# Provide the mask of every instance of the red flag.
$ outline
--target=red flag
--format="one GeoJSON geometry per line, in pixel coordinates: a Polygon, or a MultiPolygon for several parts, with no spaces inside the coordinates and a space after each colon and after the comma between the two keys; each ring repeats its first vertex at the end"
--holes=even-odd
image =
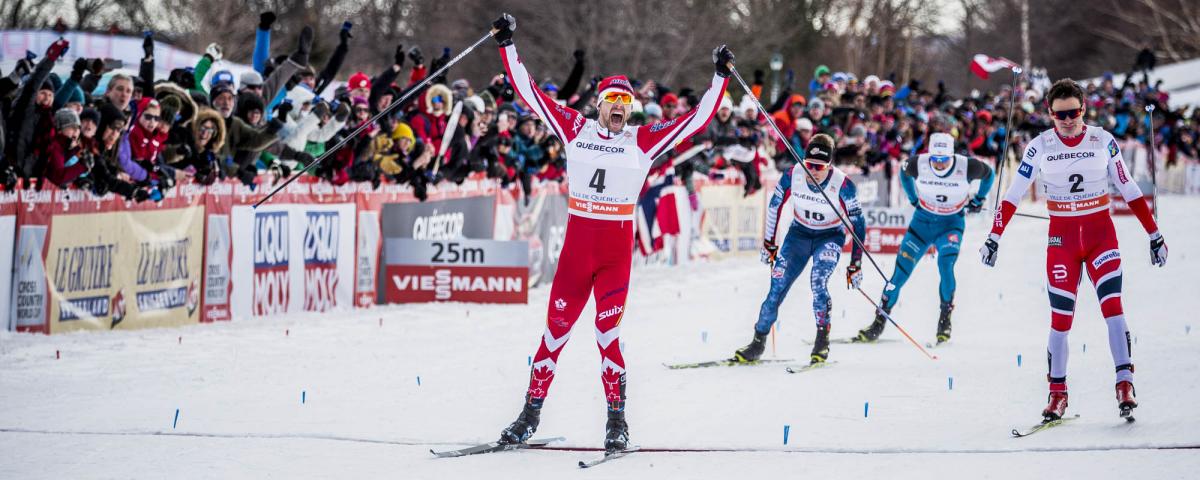
{"type": "Polygon", "coordinates": [[[989,78],[989,74],[1002,69],[1012,69],[1020,66],[1016,63],[1003,57],[998,57],[994,58],[983,54],[978,54],[974,56],[970,66],[971,71],[982,79],[986,80],[989,78]]]}

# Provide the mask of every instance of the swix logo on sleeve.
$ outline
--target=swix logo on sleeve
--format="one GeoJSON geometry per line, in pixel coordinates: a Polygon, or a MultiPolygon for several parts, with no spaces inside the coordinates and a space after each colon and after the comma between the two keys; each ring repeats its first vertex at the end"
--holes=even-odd
{"type": "Polygon", "coordinates": [[[286,312],[289,299],[289,223],[288,212],[256,212],[255,217],[254,242],[253,313],[257,316],[261,316],[286,312]]]}
{"type": "Polygon", "coordinates": [[[338,250],[338,236],[340,220],[338,212],[307,212],[306,217],[306,228],[303,246],[303,255],[305,275],[305,311],[326,311],[337,306],[335,292],[339,279],[337,270],[338,250]]]}
{"type": "Polygon", "coordinates": [[[1111,249],[1101,254],[1094,259],[1092,263],[1093,264],[1093,268],[1098,269],[1107,262],[1120,259],[1120,254],[1119,250],[1115,249],[1111,249]]]}
{"type": "Polygon", "coordinates": [[[1031,178],[1033,170],[1032,165],[1023,161],[1018,169],[1018,173],[1027,178],[1031,178]]]}
{"type": "Polygon", "coordinates": [[[1026,158],[1033,159],[1038,151],[1036,147],[1029,147],[1026,154],[1026,158]]]}

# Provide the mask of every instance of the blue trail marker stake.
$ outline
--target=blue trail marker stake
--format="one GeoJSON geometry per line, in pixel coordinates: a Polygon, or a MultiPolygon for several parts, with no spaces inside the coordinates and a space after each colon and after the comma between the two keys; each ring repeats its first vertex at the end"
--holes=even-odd
{"type": "Polygon", "coordinates": [[[175,429],[177,426],[180,410],[177,408],[175,412],[173,424],[172,428],[175,429]]]}
{"type": "Polygon", "coordinates": [[[783,444],[786,445],[788,444],[788,440],[790,429],[790,425],[784,425],[783,436],[783,444]]]}
{"type": "Polygon", "coordinates": [[[1085,342],[1082,346],[1082,352],[1085,353],[1086,353],[1087,347],[1086,349],[1086,344],[1085,342]]]}
{"type": "Polygon", "coordinates": [[[1022,358],[1021,354],[1018,354],[1017,357],[1017,363],[1018,367],[1020,367],[1022,362],[1022,358]]]}
{"type": "Polygon", "coordinates": [[[707,335],[708,337],[707,331],[702,331],[701,334],[702,341],[703,343],[707,343],[707,335]]]}
{"type": "Polygon", "coordinates": [[[532,356],[528,356],[527,359],[528,366],[532,366],[532,356]]]}
{"type": "Polygon", "coordinates": [[[948,388],[949,390],[953,390],[953,377],[951,376],[949,377],[948,378],[948,388]]]}
{"type": "Polygon", "coordinates": [[[418,376],[416,378],[417,385],[420,386],[421,386],[421,378],[422,377],[418,376]]]}
{"type": "Polygon", "coordinates": [[[868,417],[869,409],[869,402],[864,402],[864,418],[866,418],[868,417]]]}
{"type": "Polygon", "coordinates": [[[302,397],[301,395],[302,402],[300,403],[305,404],[306,402],[306,391],[302,390],[302,397]]]}
{"type": "Polygon", "coordinates": [[[1185,328],[1185,334],[1190,334],[1191,325],[1186,325],[1185,328]]]}

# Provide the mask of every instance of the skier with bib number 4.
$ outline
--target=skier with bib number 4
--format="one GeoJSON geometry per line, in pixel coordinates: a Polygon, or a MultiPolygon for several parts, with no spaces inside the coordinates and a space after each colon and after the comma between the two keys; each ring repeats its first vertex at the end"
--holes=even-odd
{"type": "MultiPolygon", "coordinates": [[[[764,352],[766,337],[778,316],[778,309],[793,284],[810,260],[812,264],[810,284],[813,294],[813,306],[816,325],[816,336],[809,363],[814,365],[826,362],[829,355],[830,312],[832,304],[827,287],[828,280],[834,271],[846,240],[846,233],[840,217],[847,218],[859,239],[865,237],[865,223],[856,194],[856,186],[842,171],[832,166],[834,143],[830,135],[818,134],[813,137],[805,151],[803,162],[786,171],[780,179],[769,204],[761,260],[772,267],[770,290],[761,307],[752,342],[736,351],[733,360],[745,363],[756,362],[764,352]],[[775,242],[778,221],[790,198],[794,218],[780,249],[775,242]],[[814,184],[801,169],[807,169],[815,180],[814,184]],[[826,198],[838,203],[831,206],[826,198]]],[[[848,288],[858,288],[862,280],[861,263],[862,252],[856,242],[852,249],[851,260],[846,269],[848,288]]]]}
{"type": "MultiPolygon", "coordinates": [[[[900,291],[929,246],[936,245],[940,284],[939,288],[940,310],[936,339],[938,344],[948,341],[951,335],[951,316],[956,285],[954,267],[959,255],[962,237],[965,227],[964,212],[979,213],[992,185],[993,175],[991,167],[977,159],[955,154],[953,150],[954,138],[946,133],[935,133],[930,136],[930,147],[928,153],[906,160],[900,180],[905,193],[916,209],[911,222],[901,243],[891,281],[885,288],[880,300],[881,309],[889,314],[899,297],[900,291]],[[978,190],[972,195],[972,183],[979,180],[978,190]]],[[[874,342],[883,331],[887,321],[883,313],[877,313],[872,324],[858,332],[853,342],[874,342]]]]}
{"type": "Polygon", "coordinates": [[[524,443],[538,428],[542,406],[555,375],[557,359],[591,294],[596,298],[595,332],[601,357],[601,378],[607,405],[605,453],[623,451],[630,445],[625,415],[626,385],[625,364],[618,339],[628,292],[634,237],[635,205],[646,177],[657,156],[704,129],[716,112],[727,83],[734,55],[723,45],[712,51],[715,73],[697,107],[686,115],[670,120],[640,127],[628,126],[635,91],[626,76],[605,77],[598,86],[598,120],[585,119],[579,112],[558,103],[540,89],[521,61],[512,40],[517,20],[504,13],[492,25],[506,72],[517,94],[564,144],[568,182],[568,220],[563,248],[550,292],[546,327],[533,361],[523,409],[517,419],[501,432],[500,444],[524,443]]]}
{"type": "Polygon", "coordinates": [[[1022,161],[997,213],[992,230],[980,251],[984,265],[995,266],[1000,239],[1020,200],[1037,175],[1041,176],[1050,217],[1046,260],[1047,284],[1051,313],[1051,327],[1048,340],[1049,400],[1043,412],[1044,422],[1062,419],[1068,404],[1067,383],[1068,337],[1075,310],[1076,292],[1084,269],[1091,280],[1107,324],[1109,345],[1116,371],[1116,398],[1121,416],[1132,422],[1131,410],[1138,406],[1134,392],[1130,337],[1121,302],[1122,286],[1121,256],[1115,231],[1109,212],[1109,183],[1114,184],[1149,236],[1151,263],[1160,267],[1166,264],[1167,247],[1149,206],[1140,189],[1127,172],[1119,147],[1111,134],[1101,128],[1084,124],[1086,106],[1082,89],[1071,78],[1054,82],[1046,98],[1054,126],[1033,139],[1026,148],[1022,161]]]}

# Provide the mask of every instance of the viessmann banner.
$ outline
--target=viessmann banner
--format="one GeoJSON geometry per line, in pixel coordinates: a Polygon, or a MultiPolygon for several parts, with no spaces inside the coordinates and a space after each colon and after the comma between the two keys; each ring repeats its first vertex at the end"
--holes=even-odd
{"type": "Polygon", "coordinates": [[[390,238],[385,241],[386,275],[388,281],[385,290],[386,300],[390,303],[402,303],[448,301],[495,303],[526,303],[528,299],[529,247],[527,241],[470,240],[422,240],[390,238]]]}

